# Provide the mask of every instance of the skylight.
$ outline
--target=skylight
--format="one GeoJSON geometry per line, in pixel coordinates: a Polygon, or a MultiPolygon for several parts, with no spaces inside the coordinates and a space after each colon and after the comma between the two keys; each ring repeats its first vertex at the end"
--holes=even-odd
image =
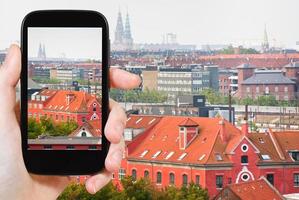
{"type": "Polygon", "coordinates": [[[263,160],[270,160],[270,156],[267,154],[263,154],[261,155],[263,160]]]}
{"type": "Polygon", "coordinates": [[[157,151],[152,157],[152,158],[156,158],[161,152],[161,150],[157,151]]]}
{"type": "Polygon", "coordinates": [[[140,155],[140,157],[144,157],[149,151],[150,150],[147,150],[143,151],[140,155]]]}
{"type": "Polygon", "coordinates": [[[157,119],[155,118],[151,120],[148,124],[149,125],[155,121],[157,119]]]}
{"type": "Polygon", "coordinates": [[[207,154],[203,154],[199,159],[201,161],[206,155],[207,154]]]}
{"type": "Polygon", "coordinates": [[[170,158],[174,153],[172,150],[165,158],[166,160],[170,158]]]}
{"type": "Polygon", "coordinates": [[[143,118],[142,117],[136,121],[136,124],[138,124],[143,118]]]}
{"type": "Polygon", "coordinates": [[[178,160],[182,160],[187,154],[188,153],[183,153],[178,159],[178,160]]]}
{"type": "Polygon", "coordinates": [[[132,118],[130,117],[126,120],[128,121],[132,118]]]}
{"type": "Polygon", "coordinates": [[[216,153],[215,156],[217,161],[222,161],[223,159],[220,153],[216,153]]]}
{"type": "Polygon", "coordinates": [[[264,142],[263,138],[258,138],[260,143],[264,143],[264,142]]]}

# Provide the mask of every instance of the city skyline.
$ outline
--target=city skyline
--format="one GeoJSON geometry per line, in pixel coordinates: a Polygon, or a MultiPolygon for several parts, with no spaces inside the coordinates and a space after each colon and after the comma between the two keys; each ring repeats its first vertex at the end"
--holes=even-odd
{"type": "Polygon", "coordinates": [[[45,51],[46,57],[51,58],[62,58],[85,59],[90,59],[101,60],[102,45],[102,33],[101,29],[97,28],[46,28],[48,27],[34,28],[30,27],[28,30],[28,54],[30,58],[34,58],[38,57],[39,52],[39,48],[42,46],[45,51]]]}
{"type": "Polygon", "coordinates": [[[239,45],[251,43],[253,45],[260,44],[263,38],[264,26],[267,25],[270,45],[274,45],[286,48],[299,48],[296,43],[299,39],[299,30],[295,25],[299,15],[296,9],[299,3],[293,0],[284,1],[280,0],[272,1],[267,0],[261,2],[256,0],[252,1],[239,1],[235,0],[223,1],[200,1],[176,2],[167,0],[162,2],[141,2],[134,0],[121,1],[119,0],[112,0],[109,4],[93,0],[89,1],[88,4],[80,1],[59,1],[55,0],[50,3],[40,2],[33,0],[26,1],[26,4],[21,2],[21,6],[15,7],[13,3],[5,0],[0,13],[0,26],[7,27],[11,27],[1,31],[0,36],[0,49],[6,48],[11,42],[19,39],[20,22],[25,15],[32,10],[41,9],[92,9],[102,12],[107,18],[110,25],[110,29],[111,41],[113,41],[117,18],[117,14],[120,9],[124,15],[128,11],[130,15],[131,27],[132,35],[136,43],[158,43],[162,42],[162,35],[169,32],[177,34],[179,43],[190,44],[195,44],[199,47],[206,44],[230,44],[239,45]],[[12,9],[16,11],[13,15],[7,11],[12,9]]]}

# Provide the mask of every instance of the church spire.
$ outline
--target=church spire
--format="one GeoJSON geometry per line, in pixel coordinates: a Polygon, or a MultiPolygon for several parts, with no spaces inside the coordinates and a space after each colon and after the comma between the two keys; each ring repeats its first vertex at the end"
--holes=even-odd
{"type": "Polygon", "coordinates": [[[265,23],[264,32],[264,37],[262,45],[263,52],[265,52],[269,51],[269,47],[268,36],[266,28],[266,24],[265,23]]]}
{"type": "Polygon", "coordinates": [[[131,33],[130,23],[128,11],[127,10],[126,19],[124,33],[124,42],[127,46],[128,49],[132,48],[133,43],[133,39],[131,33]]]}
{"type": "Polygon", "coordinates": [[[123,27],[123,23],[121,13],[119,9],[118,15],[116,29],[115,34],[115,38],[114,43],[117,44],[121,44],[123,41],[123,31],[124,33],[123,27]]]}
{"type": "Polygon", "coordinates": [[[42,44],[40,42],[39,46],[38,53],[37,57],[40,58],[42,58],[43,52],[42,48],[42,44]]]}

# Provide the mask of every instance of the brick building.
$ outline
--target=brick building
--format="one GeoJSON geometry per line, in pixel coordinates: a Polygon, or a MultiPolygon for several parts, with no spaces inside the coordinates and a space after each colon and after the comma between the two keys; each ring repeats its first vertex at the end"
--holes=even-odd
{"type": "Polygon", "coordinates": [[[249,97],[255,99],[260,96],[269,95],[274,96],[278,100],[286,100],[284,101],[294,100],[297,98],[297,94],[296,83],[289,78],[285,76],[281,70],[258,70],[254,71],[254,68],[250,67],[239,68],[238,81],[238,89],[237,94],[240,98],[244,98],[249,97]]]}
{"type": "MultiPolygon", "coordinates": [[[[264,133],[248,133],[248,125],[244,122],[241,131],[227,121],[219,118],[186,117],[170,116],[160,116],[159,120],[154,124],[146,128],[128,144],[120,170],[114,173],[114,183],[119,185],[119,180],[126,175],[130,175],[134,178],[146,177],[150,178],[155,185],[160,188],[170,185],[182,186],[187,184],[192,181],[207,189],[211,198],[215,197],[221,189],[229,184],[246,182],[256,180],[263,176],[282,194],[294,193],[299,192],[299,131],[295,132],[288,131],[280,132],[274,132],[270,130],[264,133]]],[[[132,129],[135,125],[143,122],[150,122],[146,119],[152,116],[135,115],[134,118],[129,118],[132,129]]]]}
{"type": "Polygon", "coordinates": [[[34,118],[38,120],[42,117],[51,118],[55,122],[64,122],[68,121],[73,120],[80,126],[89,120],[99,120],[101,116],[101,101],[94,96],[85,92],[79,91],[57,90],[51,90],[45,89],[31,95],[31,98],[28,102],[28,116],[34,118]]]}

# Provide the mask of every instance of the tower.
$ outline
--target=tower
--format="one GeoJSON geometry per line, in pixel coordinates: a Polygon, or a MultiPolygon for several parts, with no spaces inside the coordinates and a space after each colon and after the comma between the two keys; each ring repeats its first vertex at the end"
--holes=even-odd
{"type": "Polygon", "coordinates": [[[127,49],[132,47],[133,42],[133,38],[132,38],[130,25],[129,16],[128,12],[127,12],[125,25],[124,34],[124,42],[126,46],[127,49]]]}
{"type": "Polygon", "coordinates": [[[269,50],[268,33],[267,35],[266,25],[265,24],[264,33],[264,37],[262,45],[262,51],[264,52],[268,52],[269,50]]]}
{"type": "Polygon", "coordinates": [[[46,55],[45,46],[43,43],[42,56],[45,60],[46,59],[46,55]]]}
{"type": "Polygon", "coordinates": [[[115,37],[114,44],[117,45],[122,44],[123,42],[123,33],[124,35],[123,25],[121,13],[119,10],[118,15],[116,29],[115,33],[115,37]]]}
{"type": "Polygon", "coordinates": [[[40,58],[44,57],[43,56],[43,52],[42,45],[40,42],[39,46],[38,53],[37,57],[40,58]]]}

